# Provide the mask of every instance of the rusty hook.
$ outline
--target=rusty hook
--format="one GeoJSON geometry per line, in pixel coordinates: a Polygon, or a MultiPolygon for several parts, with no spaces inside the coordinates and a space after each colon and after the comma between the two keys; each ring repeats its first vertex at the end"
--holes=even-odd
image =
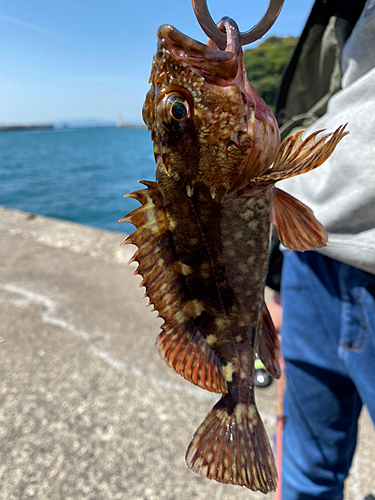
{"type": "MultiPolygon", "coordinates": [[[[267,10],[265,14],[258,24],[253,27],[249,31],[240,33],[241,39],[241,45],[246,45],[260,39],[272,26],[276,20],[280,12],[284,2],[284,0],[270,0],[267,10]]],[[[215,42],[220,49],[225,49],[227,38],[225,33],[221,32],[213,20],[208,10],[207,4],[207,0],[192,0],[193,8],[197,18],[198,22],[207,36],[215,42]]]]}

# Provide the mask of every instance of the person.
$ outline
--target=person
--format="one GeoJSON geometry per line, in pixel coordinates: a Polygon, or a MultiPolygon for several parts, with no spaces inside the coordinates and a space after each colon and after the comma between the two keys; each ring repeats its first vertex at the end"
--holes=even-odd
{"type": "MultiPolygon", "coordinates": [[[[310,207],[328,232],[329,241],[326,247],[304,253],[285,251],[282,258],[277,245],[273,246],[267,284],[275,290],[279,288],[280,261],[282,260],[281,305],[283,312],[281,333],[287,380],[284,405],[285,421],[283,443],[282,500],[343,499],[344,480],[348,475],[356,445],[358,420],[362,406],[366,405],[375,423],[375,144],[373,140],[375,123],[375,0],[316,0],[282,81],[276,111],[283,138],[303,128],[308,128],[306,134],[323,129],[333,131],[340,125],[347,122],[350,135],[344,138],[324,165],[310,173],[280,182],[280,187],[310,207]]],[[[281,311],[275,300],[269,307],[275,318],[281,311]]]]}

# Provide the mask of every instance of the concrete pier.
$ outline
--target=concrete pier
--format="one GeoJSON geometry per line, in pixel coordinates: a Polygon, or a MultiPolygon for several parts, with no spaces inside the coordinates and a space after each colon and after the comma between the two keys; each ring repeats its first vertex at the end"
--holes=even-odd
{"type": "MultiPolygon", "coordinates": [[[[160,500],[262,499],[264,495],[241,488],[208,481],[190,473],[184,464],[184,454],[190,438],[218,397],[193,386],[174,373],[159,357],[154,344],[161,322],[141,298],[143,291],[137,288],[138,278],[132,278],[133,267],[126,265],[135,247],[119,247],[124,235],[7,209],[0,207],[0,500],[17,500],[33,498],[40,500],[160,500]]],[[[350,478],[347,483],[345,500],[375,499],[375,434],[367,412],[362,413],[358,448],[350,478]]],[[[256,390],[257,402],[271,439],[275,434],[276,412],[276,382],[268,388],[256,390]]]]}

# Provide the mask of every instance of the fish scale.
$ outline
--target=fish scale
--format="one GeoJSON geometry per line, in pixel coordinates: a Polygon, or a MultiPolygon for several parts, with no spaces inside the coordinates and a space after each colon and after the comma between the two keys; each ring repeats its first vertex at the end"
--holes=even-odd
{"type": "MultiPolygon", "coordinates": [[[[124,242],[136,244],[138,249],[132,260],[139,263],[136,273],[142,275],[147,297],[164,320],[156,345],[160,355],[178,374],[203,389],[223,394],[195,433],[186,452],[186,464],[195,473],[220,482],[239,485],[266,493],[276,489],[277,475],[271,446],[255,403],[254,388],[254,360],[256,351],[271,377],[280,377],[279,340],[264,300],[264,289],[268,263],[271,225],[275,223],[282,244],[292,250],[311,250],[326,245],[328,235],[307,206],[275,187],[276,181],[313,170],[324,162],[347,133],[344,125],[318,139],[315,133],[303,140],[299,132],[279,145],[279,133],[275,117],[247,80],[238,36],[229,35],[226,50],[219,50],[211,40],[205,45],[189,38],[170,26],[165,25],[158,29],[158,46],[151,73],[150,86],[143,109],[143,117],[151,133],[156,164],[156,182],[143,181],[147,188],[127,195],[141,202],[140,207],[121,220],[135,224],[136,230],[124,242]]],[[[228,34],[238,29],[233,20],[226,18],[218,24],[228,34]]]]}

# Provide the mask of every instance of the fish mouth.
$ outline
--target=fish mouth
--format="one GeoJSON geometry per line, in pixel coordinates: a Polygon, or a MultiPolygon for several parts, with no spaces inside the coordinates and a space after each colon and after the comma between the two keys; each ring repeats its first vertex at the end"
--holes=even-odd
{"type": "Polygon", "coordinates": [[[227,43],[224,50],[220,50],[212,40],[208,39],[206,45],[189,37],[170,25],[163,25],[157,30],[158,46],[158,52],[165,52],[173,53],[178,61],[182,62],[201,72],[205,77],[218,78],[230,81],[234,80],[237,75],[239,67],[239,57],[242,51],[239,30],[237,24],[232,19],[225,17],[218,24],[219,29],[227,34],[227,43]]]}

